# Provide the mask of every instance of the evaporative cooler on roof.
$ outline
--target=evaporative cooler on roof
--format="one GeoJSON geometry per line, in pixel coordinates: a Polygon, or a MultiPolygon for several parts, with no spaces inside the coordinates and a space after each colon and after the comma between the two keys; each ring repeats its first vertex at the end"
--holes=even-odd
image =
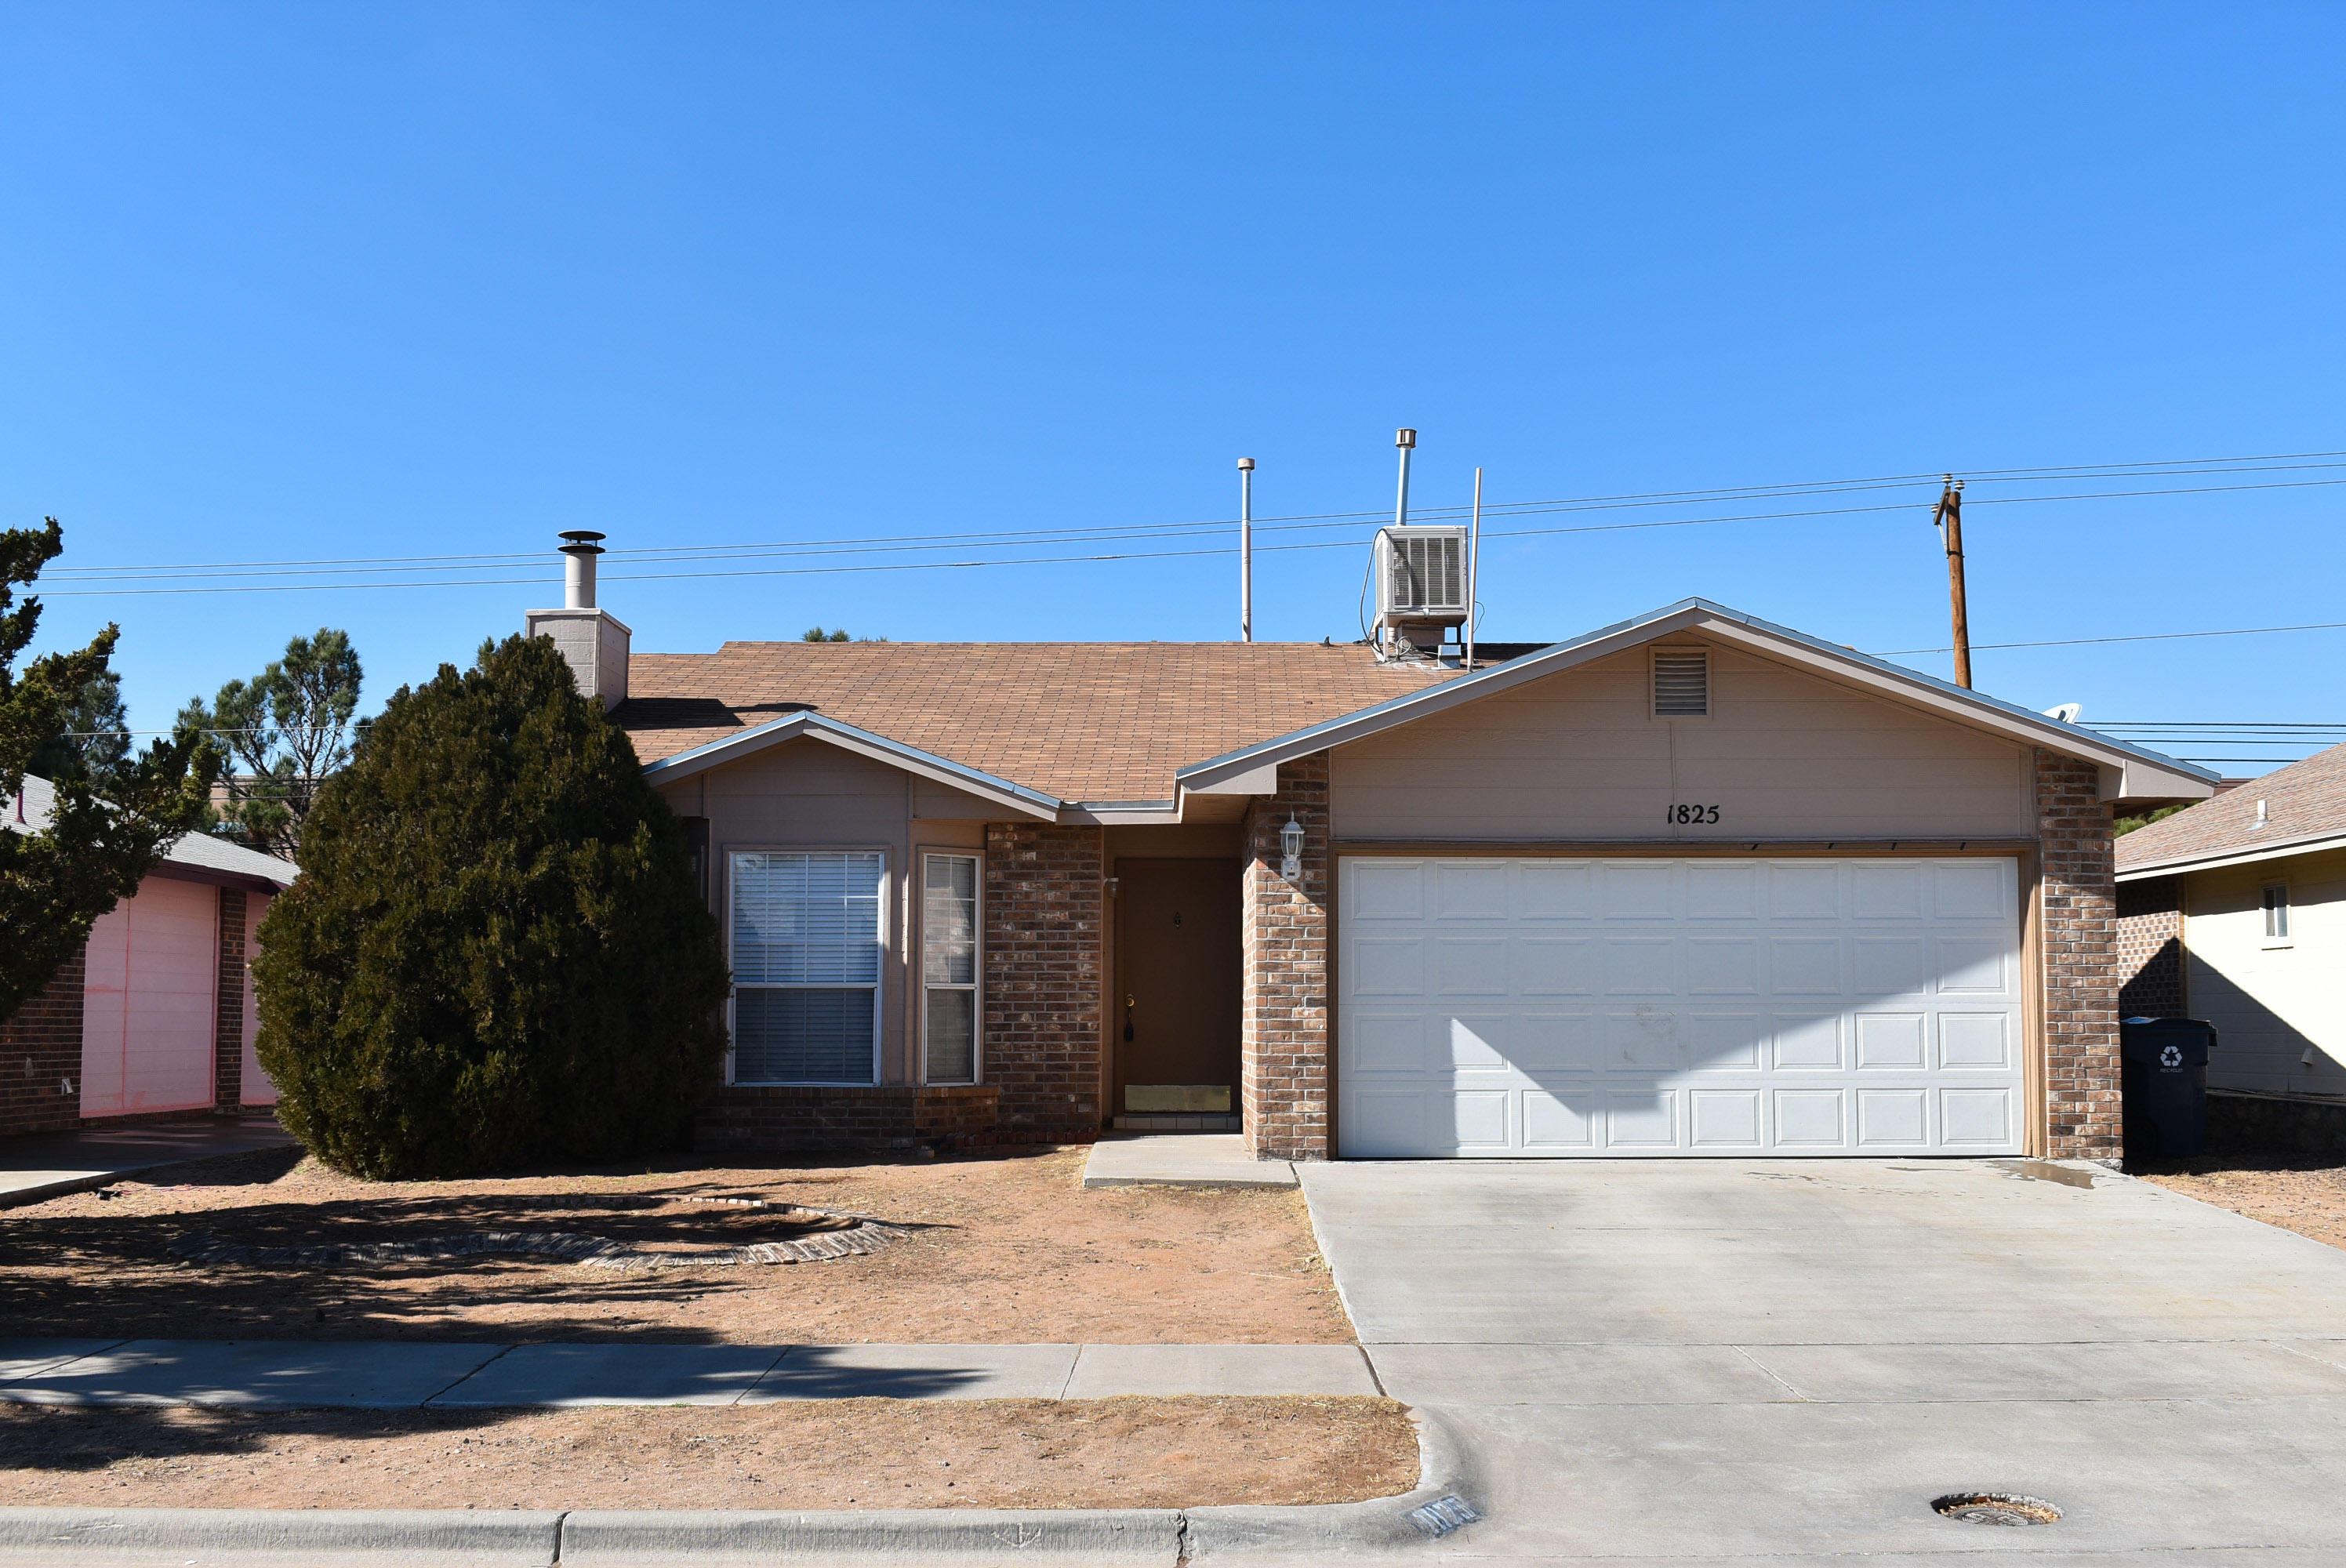
{"type": "Polygon", "coordinates": [[[1466,621],[1468,530],[1453,526],[1389,526],[1378,533],[1374,571],[1378,585],[1378,625],[1394,629],[1421,647],[1439,646],[1444,630],[1466,621]]]}

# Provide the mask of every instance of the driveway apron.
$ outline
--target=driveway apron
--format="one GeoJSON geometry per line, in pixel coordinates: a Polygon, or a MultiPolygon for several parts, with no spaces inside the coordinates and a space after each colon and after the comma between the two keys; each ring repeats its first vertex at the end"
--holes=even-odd
{"type": "Polygon", "coordinates": [[[2119,1176],[2013,1161],[1369,1162],[1298,1166],[1322,1248],[1382,1383],[1393,1397],[1443,1412],[1474,1453],[1484,1520],[1443,1540],[1435,1551],[1475,1561],[1860,1565],[1999,1561],[2209,1564],[2233,1551],[2271,1565],[2346,1562],[2346,1253],[2119,1176]],[[2015,1530],[1941,1518],[1932,1501],[1962,1491],[2006,1491],[2055,1502],[2060,1522],[2015,1530]]]}

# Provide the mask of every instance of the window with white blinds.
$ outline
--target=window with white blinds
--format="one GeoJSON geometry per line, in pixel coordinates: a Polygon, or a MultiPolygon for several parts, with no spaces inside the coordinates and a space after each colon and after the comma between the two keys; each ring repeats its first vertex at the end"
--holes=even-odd
{"type": "Polygon", "coordinates": [[[732,1081],[739,1084],[872,1083],[875,1080],[883,932],[881,913],[885,860],[880,851],[755,851],[730,855],[731,962],[735,980],[732,1081]]]}
{"type": "Polygon", "coordinates": [[[979,860],[972,855],[933,853],[923,856],[923,967],[925,1080],[933,1084],[967,1084],[978,1081],[979,860]]]}

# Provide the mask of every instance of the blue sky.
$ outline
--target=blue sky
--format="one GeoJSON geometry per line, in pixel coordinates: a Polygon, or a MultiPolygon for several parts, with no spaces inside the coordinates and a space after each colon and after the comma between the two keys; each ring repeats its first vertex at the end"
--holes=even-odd
{"type": "MultiPolygon", "coordinates": [[[[71,568],[536,553],[575,526],[635,549],[1209,522],[1235,514],[1235,458],[1256,456],[1260,515],[1368,513],[1391,504],[1393,427],[1418,427],[1417,501],[1461,504],[1479,463],[1494,503],[2341,449],[2341,9],[2280,5],[414,6],[15,5],[1,13],[0,519],[66,523],[71,568]]],[[[1982,477],[1967,491],[1974,637],[1983,644],[2341,620],[2343,467],[2028,485],[1982,477]],[[2203,493],[2015,504],[1999,497],[2165,488],[2203,493]]],[[[1944,645],[1944,574],[1919,479],[1832,498],[1523,516],[1504,529],[1868,505],[1892,511],[1491,541],[1483,591],[1487,638],[1558,637],[1696,594],[1873,651],[1944,645]]],[[[608,560],[604,599],[648,650],[692,650],[827,625],[898,639],[1222,638],[1236,631],[1235,564],[1220,555],[993,568],[622,579],[676,568],[608,560]]],[[[134,724],[148,727],[322,623],[350,629],[370,669],[369,706],[559,596],[552,556],[440,573],[432,588],[85,596],[51,584],[51,647],[117,619],[134,724]]],[[[2106,720],[2346,720],[2339,630],[1980,654],[1984,690],[2106,720]]],[[[1260,636],[1354,636],[1367,525],[1280,535],[1257,569],[1260,636]]],[[[1220,547],[1213,533],[1085,553],[1220,547]]],[[[830,566],[937,558],[849,549],[830,566]]]]}

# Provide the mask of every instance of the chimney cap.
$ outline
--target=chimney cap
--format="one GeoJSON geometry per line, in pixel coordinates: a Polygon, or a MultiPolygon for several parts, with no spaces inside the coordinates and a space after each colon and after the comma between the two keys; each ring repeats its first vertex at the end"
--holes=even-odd
{"type": "Polygon", "coordinates": [[[1396,432],[1396,446],[1402,448],[1413,448],[1416,443],[1417,431],[1412,428],[1402,428],[1396,432]]]}
{"type": "Polygon", "coordinates": [[[566,542],[560,549],[565,554],[605,554],[597,542],[607,536],[604,533],[590,530],[566,530],[556,535],[566,542]]]}
{"type": "Polygon", "coordinates": [[[1242,457],[1238,459],[1237,467],[1242,471],[1252,471],[1256,466],[1255,459],[1249,457],[1242,457]]]}

